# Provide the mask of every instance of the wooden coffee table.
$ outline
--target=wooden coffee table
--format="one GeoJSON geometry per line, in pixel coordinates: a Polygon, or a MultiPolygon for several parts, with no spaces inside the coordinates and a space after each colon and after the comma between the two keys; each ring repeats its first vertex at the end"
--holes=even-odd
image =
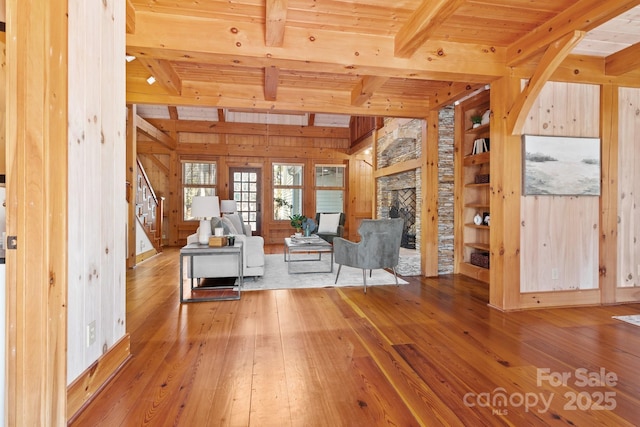
{"type": "Polygon", "coordinates": [[[288,265],[288,274],[306,273],[329,272],[333,272],[333,245],[318,236],[314,235],[310,237],[285,237],[284,260],[288,265]],[[318,265],[322,265],[322,253],[330,253],[330,263],[329,270],[325,270],[305,269],[304,271],[294,272],[290,269],[294,262],[300,262],[319,261],[318,265]],[[319,255],[312,259],[293,256],[296,254],[315,254],[319,255]]]}

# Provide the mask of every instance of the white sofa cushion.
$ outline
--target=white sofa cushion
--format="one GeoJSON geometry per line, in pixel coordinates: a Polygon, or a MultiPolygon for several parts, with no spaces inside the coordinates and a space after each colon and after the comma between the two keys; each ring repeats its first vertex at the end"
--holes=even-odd
{"type": "Polygon", "coordinates": [[[228,219],[233,225],[237,232],[232,234],[244,234],[244,225],[242,219],[240,215],[235,213],[233,214],[225,214],[222,218],[223,220],[228,219]]]}
{"type": "Polygon", "coordinates": [[[338,229],[340,218],[340,213],[321,213],[318,226],[318,233],[336,233],[338,229]]]}

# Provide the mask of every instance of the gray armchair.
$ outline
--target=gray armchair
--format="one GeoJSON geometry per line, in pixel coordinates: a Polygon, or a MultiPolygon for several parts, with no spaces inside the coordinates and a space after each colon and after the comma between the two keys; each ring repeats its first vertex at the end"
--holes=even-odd
{"type": "Polygon", "coordinates": [[[398,264],[400,246],[405,219],[399,218],[392,219],[362,220],[358,230],[362,240],[356,243],[337,237],[333,239],[335,262],[339,265],[335,281],[336,285],[342,265],[363,269],[364,292],[366,293],[366,270],[370,270],[384,268],[392,268],[397,286],[398,284],[395,268],[398,264]]]}

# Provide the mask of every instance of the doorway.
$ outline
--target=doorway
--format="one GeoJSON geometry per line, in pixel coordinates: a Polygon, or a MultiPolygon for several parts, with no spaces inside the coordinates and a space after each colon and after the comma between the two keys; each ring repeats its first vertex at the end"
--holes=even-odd
{"type": "Polygon", "coordinates": [[[261,202],[262,198],[261,189],[261,169],[253,167],[231,167],[229,170],[230,198],[237,202],[238,213],[241,214],[244,222],[250,225],[253,235],[262,235],[261,225],[262,221],[261,210],[261,202]]]}

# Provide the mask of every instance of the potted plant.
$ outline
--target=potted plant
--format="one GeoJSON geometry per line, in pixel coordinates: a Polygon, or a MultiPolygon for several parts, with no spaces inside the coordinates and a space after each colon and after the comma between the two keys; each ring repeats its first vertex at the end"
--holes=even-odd
{"type": "Polygon", "coordinates": [[[480,115],[474,115],[470,117],[470,119],[472,123],[472,128],[476,128],[480,126],[482,122],[482,116],[480,115]]]}
{"type": "Polygon", "coordinates": [[[301,214],[294,214],[289,217],[291,226],[296,229],[296,233],[301,233],[302,231],[303,222],[306,220],[306,216],[305,216],[301,214]]]}

